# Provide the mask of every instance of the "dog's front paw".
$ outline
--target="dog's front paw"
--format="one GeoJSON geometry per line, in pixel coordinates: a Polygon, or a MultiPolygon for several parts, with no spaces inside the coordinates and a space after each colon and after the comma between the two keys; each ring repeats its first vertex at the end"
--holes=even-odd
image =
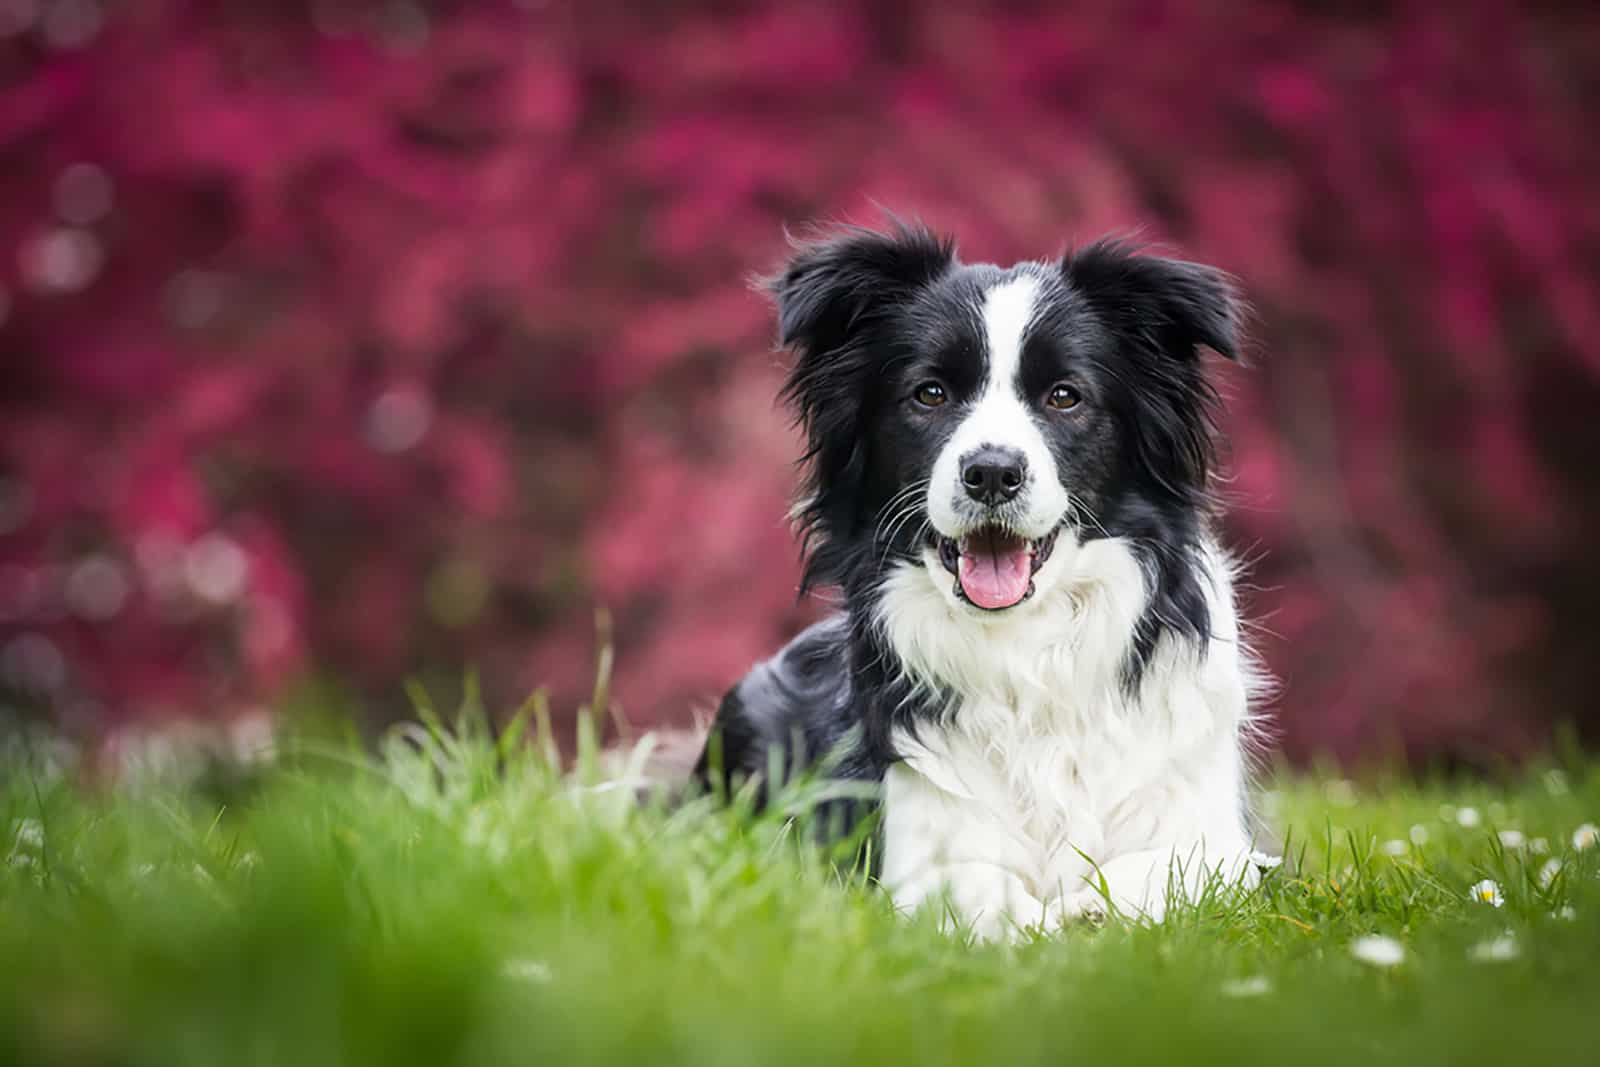
{"type": "Polygon", "coordinates": [[[1085,887],[1059,895],[1047,905],[1053,926],[1059,927],[1074,924],[1101,925],[1114,915],[1122,919],[1160,923],[1166,911],[1165,897],[1149,894],[1136,898],[1122,895],[1113,890],[1109,899],[1100,887],[1085,887]]]}
{"type": "Polygon", "coordinates": [[[1110,912],[1106,899],[1097,889],[1085,888],[1062,894],[1050,900],[1046,906],[1048,928],[1061,928],[1071,924],[1101,925],[1108,917],[1110,912]]]}
{"type": "Polygon", "coordinates": [[[924,869],[895,887],[893,893],[896,906],[906,913],[930,907],[939,909],[941,927],[951,932],[967,931],[980,941],[1022,940],[1029,928],[1038,924],[1046,909],[1016,874],[996,865],[979,862],[966,862],[924,869]]]}

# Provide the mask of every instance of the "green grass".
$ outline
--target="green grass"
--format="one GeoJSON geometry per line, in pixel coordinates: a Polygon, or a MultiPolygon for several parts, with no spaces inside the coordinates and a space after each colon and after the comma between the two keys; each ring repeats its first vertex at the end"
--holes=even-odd
{"type": "MultiPolygon", "coordinates": [[[[1220,892],[1155,927],[1113,922],[1014,945],[973,945],[940,933],[933,915],[904,920],[860,876],[841,869],[781,815],[754,819],[700,802],[669,811],[603,785],[592,761],[562,777],[522,737],[434,728],[389,738],[376,757],[342,746],[298,745],[270,768],[181,786],[154,781],[109,791],[79,788],[35,759],[13,757],[0,775],[0,1062],[23,1064],[488,1064],[585,1062],[723,1064],[1175,1062],[1450,1063],[1593,1062],[1600,1053],[1600,848],[1574,849],[1573,831],[1600,818],[1600,771],[1576,762],[1498,783],[1430,784],[1279,778],[1267,796],[1289,856],[1254,894],[1220,892]],[[1357,960],[1351,943],[1373,933],[1399,940],[1406,959],[1387,969],[1357,960]],[[1469,887],[1487,877],[1502,886],[1503,907],[1470,901],[1469,887]],[[1477,959],[1476,948],[1509,936],[1513,959],[1477,959]],[[1390,856],[1383,843],[1409,840],[1415,825],[1427,842],[1390,856]],[[1521,831],[1523,848],[1502,846],[1500,830],[1521,831]],[[1561,874],[1541,885],[1540,870],[1555,858],[1561,874]],[[1482,820],[1466,827],[1455,812],[1467,806],[1482,820]]],[[[800,787],[784,798],[791,811],[808,802],[800,787]]]]}

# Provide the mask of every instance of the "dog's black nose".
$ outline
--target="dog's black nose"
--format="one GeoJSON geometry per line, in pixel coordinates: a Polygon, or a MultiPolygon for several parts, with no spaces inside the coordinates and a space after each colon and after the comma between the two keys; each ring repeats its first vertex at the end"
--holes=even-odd
{"type": "Polygon", "coordinates": [[[963,457],[961,472],[961,482],[971,498],[988,506],[996,506],[1014,498],[1023,486],[1026,467],[1024,455],[1016,449],[984,445],[963,457]]]}

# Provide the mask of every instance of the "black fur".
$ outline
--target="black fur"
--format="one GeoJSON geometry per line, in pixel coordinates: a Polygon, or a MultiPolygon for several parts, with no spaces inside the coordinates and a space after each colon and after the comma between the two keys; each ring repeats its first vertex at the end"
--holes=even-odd
{"type": "Polygon", "coordinates": [[[876,782],[895,758],[891,736],[947,713],[951,702],[941,694],[909,690],[888,646],[869,622],[883,577],[893,561],[916,558],[930,530],[919,493],[897,496],[928,474],[953,425],[904,401],[917,382],[936,376],[959,399],[984,381],[987,359],[977,314],[985,288],[1021,269],[1042,280],[1040,303],[1026,337],[1020,375],[1022,388],[1043,393],[1065,373],[1083,385],[1087,406],[1078,418],[1052,421],[1047,438],[1062,480],[1083,511],[1067,517],[1072,536],[1128,538],[1141,555],[1151,596],[1127,648],[1125,684],[1136,688],[1155,648],[1167,636],[1203,647],[1210,633],[1198,547],[1208,511],[1206,489],[1213,458],[1213,394],[1198,356],[1202,346],[1236,359],[1240,311],[1230,281],[1211,267],[1142,255],[1117,241],[1100,241],[1050,264],[1027,264],[1011,269],[959,263],[952,242],[917,226],[898,225],[886,233],[855,229],[803,247],[768,285],[777,305],[780,342],[797,356],[783,391],[806,435],[799,519],[805,557],[804,586],[833,585],[843,592],[844,612],[805,631],[777,656],[758,665],[725,697],[695,774],[707,785],[764,773],[774,747],[790,772],[833,752],[832,775],[876,782]]]}

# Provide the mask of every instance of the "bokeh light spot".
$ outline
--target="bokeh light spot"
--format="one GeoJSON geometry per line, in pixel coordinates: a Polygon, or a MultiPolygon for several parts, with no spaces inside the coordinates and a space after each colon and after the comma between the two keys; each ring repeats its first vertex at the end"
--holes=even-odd
{"type": "Polygon", "coordinates": [[[39,16],[39,0],[0,0],[0,38],[15,36],[28,31],[36,24],[39,16]]]}
{"type": "Polygon", "coordinates": [[[432,423],[433,405],[428,396],[419,389],[401,386],[386,390],[372,405],[366,421],[366,437],[370,445],[379,452],[394,453],[405,451],[420,443],[432,423]]]}
{"type": "Polygon", "coordinates": [[[24,692],[40,695],[48,695],[58,691],[65,685],[67,674],[66,658],[53,640],[41,633],[29,632],[14,637],[0,652],[0,676],[11,686],[24,692]]]}
{"type": "Polygon", "coordinates": [[[63,221],[79,226],[85,226],[101,220],[111,211],[114,201],[114,188],[110,176],[100,167],[91,163],[78,163],[65,168],[56,180],[53,191],[53,202],[57,213],[63,221]]]}
{"type": "Polygon", "coordinates": [[[102,28],[105,16],[101,4],[95,0],[55,0],[42,10],[41,29],[46,42],[54,48],[66,50],[84,47],[96,37],[102,28]]]}
{"type": "Polygon", "coordinates": [[[93,234],[81,229],[58,228],[43,233],[24,245],[19,255],[19,264],[24,277],[33,289],[43,292],[72,293],[84,289],[97,277],[103,265],[104,253],[99,241],[93,234]]]}
{"type": "Polygon", "coordinates": [[[385,45],[392,53],[403,54],[414,53],[425,46],[432,30],[428,15],[421,5],[411,0],[391,0],[382,18],[382,34],[385,45]]]}
{"type": "Polygon", "coordinates": [[[66,580],[64,595],[67,605],[75,614],[89,621],[105,621],[115,616],[123,607],[130,590],[130,584],[122,566],[109,556],[97,555],[86,558],[73,567],[66,580]]]}
{"type": "Polygon", "coordinates": [[[248,579],[249,565],[248,557],[234,541],[223,534],[213,533],[202,537],[189,547],[184,555],[183,572],[190,591],[199,599],[218,605],[232,603],[241,595],[248,579]]]}
{"type": "Polygon", "coordinates": [[[226,285],[223,277],[213,272],[198,270],[187,270],[176,275],[168,282],[165,292],[164,308],[170,321],[182,329],[197,330],[206,327],[219,315],[224,306],[226,285]]]}

